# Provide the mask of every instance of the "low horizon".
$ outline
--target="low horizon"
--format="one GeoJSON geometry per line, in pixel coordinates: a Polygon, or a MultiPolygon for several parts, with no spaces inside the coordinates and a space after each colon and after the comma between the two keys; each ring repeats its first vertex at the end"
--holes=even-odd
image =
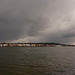
{"type": "Polygon", "coordinates": [[[58,44],[71,45],[75,45],[75,44],[64,43],[52,42],[0,42],[0,44],[3,43],[1,44],[6,43],[14,43],[19,44],[17,43],[22,44],[24,43],[25,44],[47,44],[45,43],[52,44],[58,44]]]}

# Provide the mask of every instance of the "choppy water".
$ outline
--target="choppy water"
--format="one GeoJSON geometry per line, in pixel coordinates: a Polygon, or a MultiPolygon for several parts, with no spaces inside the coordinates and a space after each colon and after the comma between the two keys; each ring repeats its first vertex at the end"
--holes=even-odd
{"type": "Polygon", "coordinates": [[[75,75],[75,48],[69,47],[28,47],[30,48],[24,47],[12,47],[14,48],[8,47],[9,48],[5,47],[7,48],[0,48],[0,75],[75,75]]]}

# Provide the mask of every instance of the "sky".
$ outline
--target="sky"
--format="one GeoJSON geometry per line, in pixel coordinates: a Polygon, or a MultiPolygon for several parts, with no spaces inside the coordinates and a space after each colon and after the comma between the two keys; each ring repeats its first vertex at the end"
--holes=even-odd
{"type": "Polygon", "coordinates": [[[15,43],[20,42],[18,43],[22,42],[26,43],[26,42],[30,43],[28,42],[49,42],[62,43],[71,44],[75,44],[75,0],[0,0],[0,42],[17,42],[15,43]]]}

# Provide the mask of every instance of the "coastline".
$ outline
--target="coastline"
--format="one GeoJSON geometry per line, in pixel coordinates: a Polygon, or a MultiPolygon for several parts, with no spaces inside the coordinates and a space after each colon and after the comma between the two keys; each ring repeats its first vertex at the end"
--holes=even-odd
{"type": "Polygon", "coordinates": [[[75,45],[62,44],[58,43],[0,43],[0,47],[75,47],[75,45]]]}

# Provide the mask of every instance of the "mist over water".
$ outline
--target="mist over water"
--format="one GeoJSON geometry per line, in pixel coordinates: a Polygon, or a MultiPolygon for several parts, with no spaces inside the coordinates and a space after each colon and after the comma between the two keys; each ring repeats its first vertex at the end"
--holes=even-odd
{"type": "Polygon", "coordinates": [[[3,47],[5,48],[1,47],[0,50],[0,75],[74,75],[75,73],[75,48],[71,47],[41,47],[43,48],[39,47],[28,47],[30,48],[26,47],[3,47]]]}

